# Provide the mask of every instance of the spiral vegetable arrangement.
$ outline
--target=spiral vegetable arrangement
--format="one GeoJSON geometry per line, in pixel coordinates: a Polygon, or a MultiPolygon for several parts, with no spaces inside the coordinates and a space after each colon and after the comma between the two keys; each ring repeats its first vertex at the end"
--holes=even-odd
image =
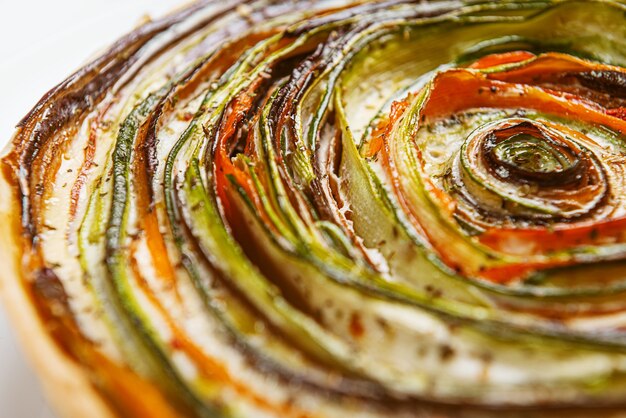
{"type": "Polygon", "coordinates": [[[114,415],[145,417],[277,416],[281,417],[416,416],[480,417],[503,416],[605,416],[621,411],[626,393],[626,141],[626,6],[610,1],[409,2],[396,0],[352,3],[341,0],[286,2],[201,1],[125,36],[101,56],[49,92],[21,123],[2,165],[16,220],[10,240],[18,250],[18,276],[53,340],[85,373],[114,415]]]}

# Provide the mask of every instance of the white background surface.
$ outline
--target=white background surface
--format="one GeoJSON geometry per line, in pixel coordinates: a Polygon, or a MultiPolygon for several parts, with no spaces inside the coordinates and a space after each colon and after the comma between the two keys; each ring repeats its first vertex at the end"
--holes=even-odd
{"type": "MultiPolygon", "coordinates": [[[[100,50],[134,27],[147,14],[158,17],[185,0],[0,0],[0,149],[9,140],[15,125],[30,109],[44,93],[62,80],[100,50]]],[[[55,416],[47,407],[36,378],[30,370],[20,351],[12,330],[0,306],[0,418],[51,418],[55,416]]]]}

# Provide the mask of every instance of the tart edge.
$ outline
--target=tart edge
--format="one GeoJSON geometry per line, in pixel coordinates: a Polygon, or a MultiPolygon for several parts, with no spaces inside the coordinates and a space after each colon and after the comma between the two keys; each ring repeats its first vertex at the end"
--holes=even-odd
{"type": "MultiPolygon", "coordinates": [[[[103,397],[93,385],[84,369],[61,350],[48,332],[25,288],[19,261],[19,244],[14,226],[19,221],[15,209],[17,205],[13,188],[3,175],[0,175],[0,216],[3,220],[0,225],[0,301],[18,341],[18,346],[24,354],[28,364],[35,373],[45,395],[55,413],[64,418],[81,418],[87,416],[95,418],[114,418],[115,415],[103,397]]],[[[2,154],[12,148],[12,139],[2,154]]]]}

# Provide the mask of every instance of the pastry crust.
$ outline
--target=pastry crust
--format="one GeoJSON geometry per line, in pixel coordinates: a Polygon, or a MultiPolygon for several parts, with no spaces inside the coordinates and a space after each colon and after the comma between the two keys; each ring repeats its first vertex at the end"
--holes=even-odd
{"type": "Polygon", "coordinates": [[[0,289],[1,302],[17,335],[21,347],[27,358],[29,365],[34,369],[43,388],[45,394],[56,414],[65,418],[111,418],[115,416],[100,393],[93,386],[85,370],[63,353],[46,329],[24,285],[20,267],[19,243],[13,227],[19,220],[17,215],[15,198],[10,185],[3,176],[0,176],[0,215],[4,221],[0,223],[0,289]]]}
{"type": "MultiPolygon", "coordinates": [[[[20,267],[19,243],[13,227],[19,219],[12,187],[7,181],[4,175],[0,174],[0,215],[5,221],[0,224],[0,263],[3,267],[0,271],[0,301],[18,339],[19,345],[26,358],[29,365],[34,370],[46,396],[56,414],[65,418],[83,418],[87,416],[95,418],[112,418],[116,416],[100,393],[93,386],[87,374],[86,370],[62,352],[47,330],[23,284],[20,267]]],[[[193,0],[186,0],[171,9],[164,17],[181,11],[193,4],[193,0]]],[[[152,17],[144,14],[133,31],[152,21],[152,17]]],[[[13,147],[13,137],[0,154],[3,158],[13,147]]],[[[86,63],[95,59],[104,53],[108,47],[104,47],[94,53],[86,63]]]]}

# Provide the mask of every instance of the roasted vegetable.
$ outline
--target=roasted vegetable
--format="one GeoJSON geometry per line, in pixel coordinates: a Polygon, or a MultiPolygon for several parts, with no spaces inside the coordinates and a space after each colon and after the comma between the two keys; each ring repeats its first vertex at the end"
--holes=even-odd
{"type": "Polygon", "coordinates": [[[138,29],[47,94],[21,122],[2,164],[15,222],[4,247],[17,249],[17,271],[5,279],[24,286],[53,342],[82,369],[115,416],[212,417],[249,416],[306,417],[387,416],[468,417],[619,416],[626,396],[626,53],[626,5],[610,1],[384,1],[351,3],[343,1],[286,2],[204,1],[138,29]]]}

